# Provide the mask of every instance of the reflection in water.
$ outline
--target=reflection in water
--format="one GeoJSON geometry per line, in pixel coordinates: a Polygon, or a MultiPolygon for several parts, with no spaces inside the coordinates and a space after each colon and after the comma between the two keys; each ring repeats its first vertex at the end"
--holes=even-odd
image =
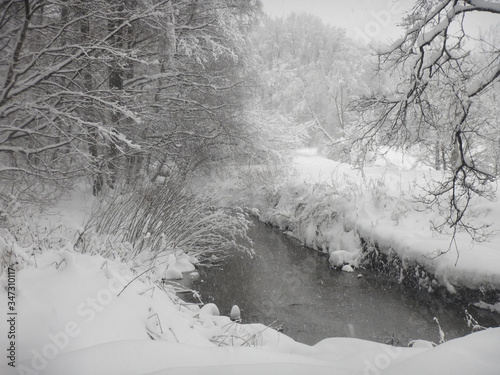
{"type": "MultiPolygon", "coordinates": [[[[254,242],[254,248],[257,255],[252,259],[246,254],[236,253],[228,257],[222,267],[199,270],[200,278],[194,281],[190,287],[200,292],[204,303],[214,302],[223,314],[228,315],[233,304],[240,306],[244,324],[258,322],[275,327],[281,326],[286,334],[298,341],[308,344],[314,344],[327,337],[354,337],[403,345],[414,339],[422,339],[439,342],[438,328],[432,317],[438,318],[447,339],[465,335],[470,332],[465,320],[464,308],[435,299],[431,299],[428,293],[405,289],[396,283],[376,277],[365,270],[347,273],[331,269],[325,255],[303,247],[296,240],[289,238],[260,222],[256,221],[249,234],[254,242]]],[[[479,321],[483,325],[500,325],[500,316],[482,313],[489,322],[479,321]]],[[[478,310],[469,307],[470,312],[477,318],[478,310]]]]}

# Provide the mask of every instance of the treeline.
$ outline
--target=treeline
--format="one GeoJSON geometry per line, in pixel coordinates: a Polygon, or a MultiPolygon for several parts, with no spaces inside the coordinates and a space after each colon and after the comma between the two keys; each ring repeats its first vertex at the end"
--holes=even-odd
{"type": "Polygon", "coordinates": [[[292,14],[284,18],[265,18],[254,40],[254,55],[259,64],[263,83],[260,94],[265,109],[275,110],[280,114],[289,118],[291,122],[308,130],[307,142],[309,146],[321,148],[325,154],[345,162],[351,162],[349,141],[352,137],[357,121],[350,108],[351,102],[372,90],[376,90],[380,82],[372,79],[376,73],[373,69],[375,61],[370,50],[350,39],[344,30],[325,23],[318,17],[308,14],[292,14]]]}

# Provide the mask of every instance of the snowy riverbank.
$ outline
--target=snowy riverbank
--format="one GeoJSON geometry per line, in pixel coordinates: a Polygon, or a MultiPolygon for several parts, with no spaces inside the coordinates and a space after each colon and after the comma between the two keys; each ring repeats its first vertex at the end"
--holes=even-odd
{"type": "Polygon", "coordinates": [[[396,255],[401,261],[404,271],[418,270],[423,267],[428,273],[422,273],[420,283],[431,291],[438,284],[447,288],[453,294],[457,288],[467,288],[479,290],[500,290],[500,202],[478,201],[473,209],[475,224],[490,223],[491,235],[483,242],[473,242],[466,233],[458,233],[454,242],[450,234],[440,234],[431,228],[442,220],[437,211],[425,207],[413,197],[423,191],[417,186],[424,186],[430,178],[440,179],[441,173],[417,166],[395,154],[388,160],[380,160],[362,170],[318,156],[313,150],[301,150],[294,160],[294,174],[281,187],[272,192],[255,193],[248,204],[259,209],[260,218],[286,231],[308,246],[330,253],[331,265],[341,267],[346,264],[355,268],[360,265],[361,247],[360,236],[371,245],[376,245],[377,250],[389,256],[396,255]]]}
{"type": "MultiPolygon", "coordinates": [[[[136,278],[141,268],[130,269],[131,265],[79,253],[67,246],[57,250],[46,251],[36,255],[36,265],[32,256],[29,265],[11,274],[16,288],[15,310],[17,322],[12,343],[6,342],[6,319],[2,320],[2,343],[8,349],[0,359],[0,373],[5,374],[95,375],[156,374],[287,374],[440,374],[444,373],[465,374],[497,374],[500,368],[495,344],[500,340],[500,328],[480,332],[433,347],[430,343],[417,341],[413,348],[398,348],[358,339],[344,338],[325,339],[313,347],[298,343],[268,327],[258,324],[239,324],[219,315],[212,304],[200,309],[194,305],[187,305],[176,299],[171,291],[151,282],[146,275],[136,278]]],[[[11,241],[8,245],[20,256],[26,251],[11,241]]],[[[7,290],[1,287],[0,296],[2,301],[7,301],[7,290]]],[[[0,311],[3,317],[7,316],[6,306],[2,303],[0,311]]],[[[5,274],[0,278],[3,286],[9,281],[5,274]]]]}
{"type": "MultiPolygon", "coordinates": [[[[90,375],[159,374],[300,374],[472,374],[499,374],[500,368],[496,345],[500,339],[500,328],[489,329],[437,345],[417,340],[412,348],[399,348],[354,338],[333,338],[324,340],[313,346],[303,345],[263,324],[241,324],[219,315],[215,305],[200,306],[185,303],[177,298],[173,290],[159,282],[169,269],[180,271],[191,262],[180,254],[166,256],[162,266],[150,270],[141,259],[125,262],[95,254],[83,254],[73,250],[72,241],[62,238],[42,248],[23,247],[3,229],[0,235],[0,252],[13,266],[10,271],[5,267],[0,277],[0,300],[10,301],[9,287],[14,288],[13,304],[0,303],[1,341],[5,353],[0,358],[0,374],[90,375]],[[6,319],[8,312],[16,312],[13,325],[6,319]]],[[[356,232],[363,233],[384,246],[400,245],[399,254],[409,263],[419,257],[430,262],[415,244],[432,244],[428,252],[436,251],[446,238],[432,237],[432,232],[425,230],[429,216],[409,210],[406,202],[393,196],[398,192],[403,195],[403,185],[415,172],[396,173],[387,167],[366,168],[364,176],[374,176],[386,169],[384,179],[362,179],[357,172],[313,154],[302,153],[295,160],[296,174],[281,191],[276,191],[267,202],[259,201],[260,213],[310,245],[330,251],[332,260],[357,266],[360,244],[356,232]],[[347,182],[358,177],[364,185],[361,189],[347,182]],[[415,240],[403,242],[407,237],[415,240]]],[[[498,274],[493,272],[498,258],[494,256],[494,243],[483,243],[461,251],[457,268],[450,268],[457,259],[453,253],[433,260],[437,276],[453,285],[498,286],[498,274]]],[[[61,209],[61,221],[75,229],[81,224],[82,204],[90,204],[85,197],[77,195],[61,209]]],[[[493,205],[489,214],[492,219],[498,211],[493,205]]]]}

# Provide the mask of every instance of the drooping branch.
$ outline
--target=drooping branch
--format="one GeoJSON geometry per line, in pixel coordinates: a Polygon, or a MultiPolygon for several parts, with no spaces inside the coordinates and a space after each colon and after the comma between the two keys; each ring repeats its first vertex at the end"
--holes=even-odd
{"type": "MultiPolygon", "coordinates": [[[[381,65],[386,65],[388,69],[401,65],[410,64],[411,78],[407,91],[407,95],[411,95],[411,91],[425,83],[425,77],[432,78],[434,74],[448,75],[450,71],[459,70],[458,65],[465,65],[470,54],[470,50],[464,48],[464,40],[467,36],[466,32],[463,27],[463,19],[468,12],[487,12],[500,15],[500,4],[482,0],[445,0],[437,2],[432,10],[425,14],[424,3],[419,2],[408,15],[403,24],[406,28],[404,35],[388,47],[380,49],[378,53],[381,65]],[[449,32],[453,22],[458,23],[459,29],[458,33],[449,32]]],[[[485,74],[472,74],[473,79],[466,79],[468,97],[472,97],[478,94],[499,78],[500,72],[499,55],[497,50],[492,56],[491,60],[485,63],[485,74]]]]}
{"type": "Polygon", "coordinates": [[[362,114],[371,114],[371,118],[359,131],[360,139],[377,141],[386,146],[402,146],[426,143],[444,149],[443,140],[448,139],[453,150],[448,164],[451,168],[446,172],[444,181],[423,188],[430,199],[420,198],[429,205],[437,204],[441,209],[445,201],[448,209],[444,223],[455,230],[463,229],[475,237],[478,230],[467,223],[466,215],[475,197],[492,198],[492,183],[497,177],[480,165],[480,159],[473,156],[482,148],[472,143],[472,135],[481,133],[479,122],[478,98],[487,93],[489,88],[500,80],[500,51],[482,37],[473,42],[485,47],[485,53],[478,55],[468,44],[470,39],[464,25],[464,20],[468,14],[485,12],[500,15],[500,3],[482,0],[436,0],[432,1],[417,1],[415,6],[405,17],[402,24],[405,29],[403,36],[389,46],[378,51],[379,71],[396,77],[393,88],[359,99],[355,108],[362,114]]]}

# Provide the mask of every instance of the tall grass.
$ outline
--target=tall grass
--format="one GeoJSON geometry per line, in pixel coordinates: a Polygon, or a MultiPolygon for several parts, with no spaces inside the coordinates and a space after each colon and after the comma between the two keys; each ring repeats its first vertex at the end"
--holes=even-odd
{"type": "Polygon", "coordinates": [[[251,253],[251,242],[246,233],[250,222],[245,212],[239,208],[218,207],[212,197],[192,190],[184,184],[173,178],[163,184],[155,184],[143,182],[131,187],[125,187],[120,192],[99,201],[85,227],[85,232],[94,232],[112,237],[131,244],[132,258],[145,250],[154,253],[179,249],[196,256],[206,257],[232,249],[251,253]]]}

